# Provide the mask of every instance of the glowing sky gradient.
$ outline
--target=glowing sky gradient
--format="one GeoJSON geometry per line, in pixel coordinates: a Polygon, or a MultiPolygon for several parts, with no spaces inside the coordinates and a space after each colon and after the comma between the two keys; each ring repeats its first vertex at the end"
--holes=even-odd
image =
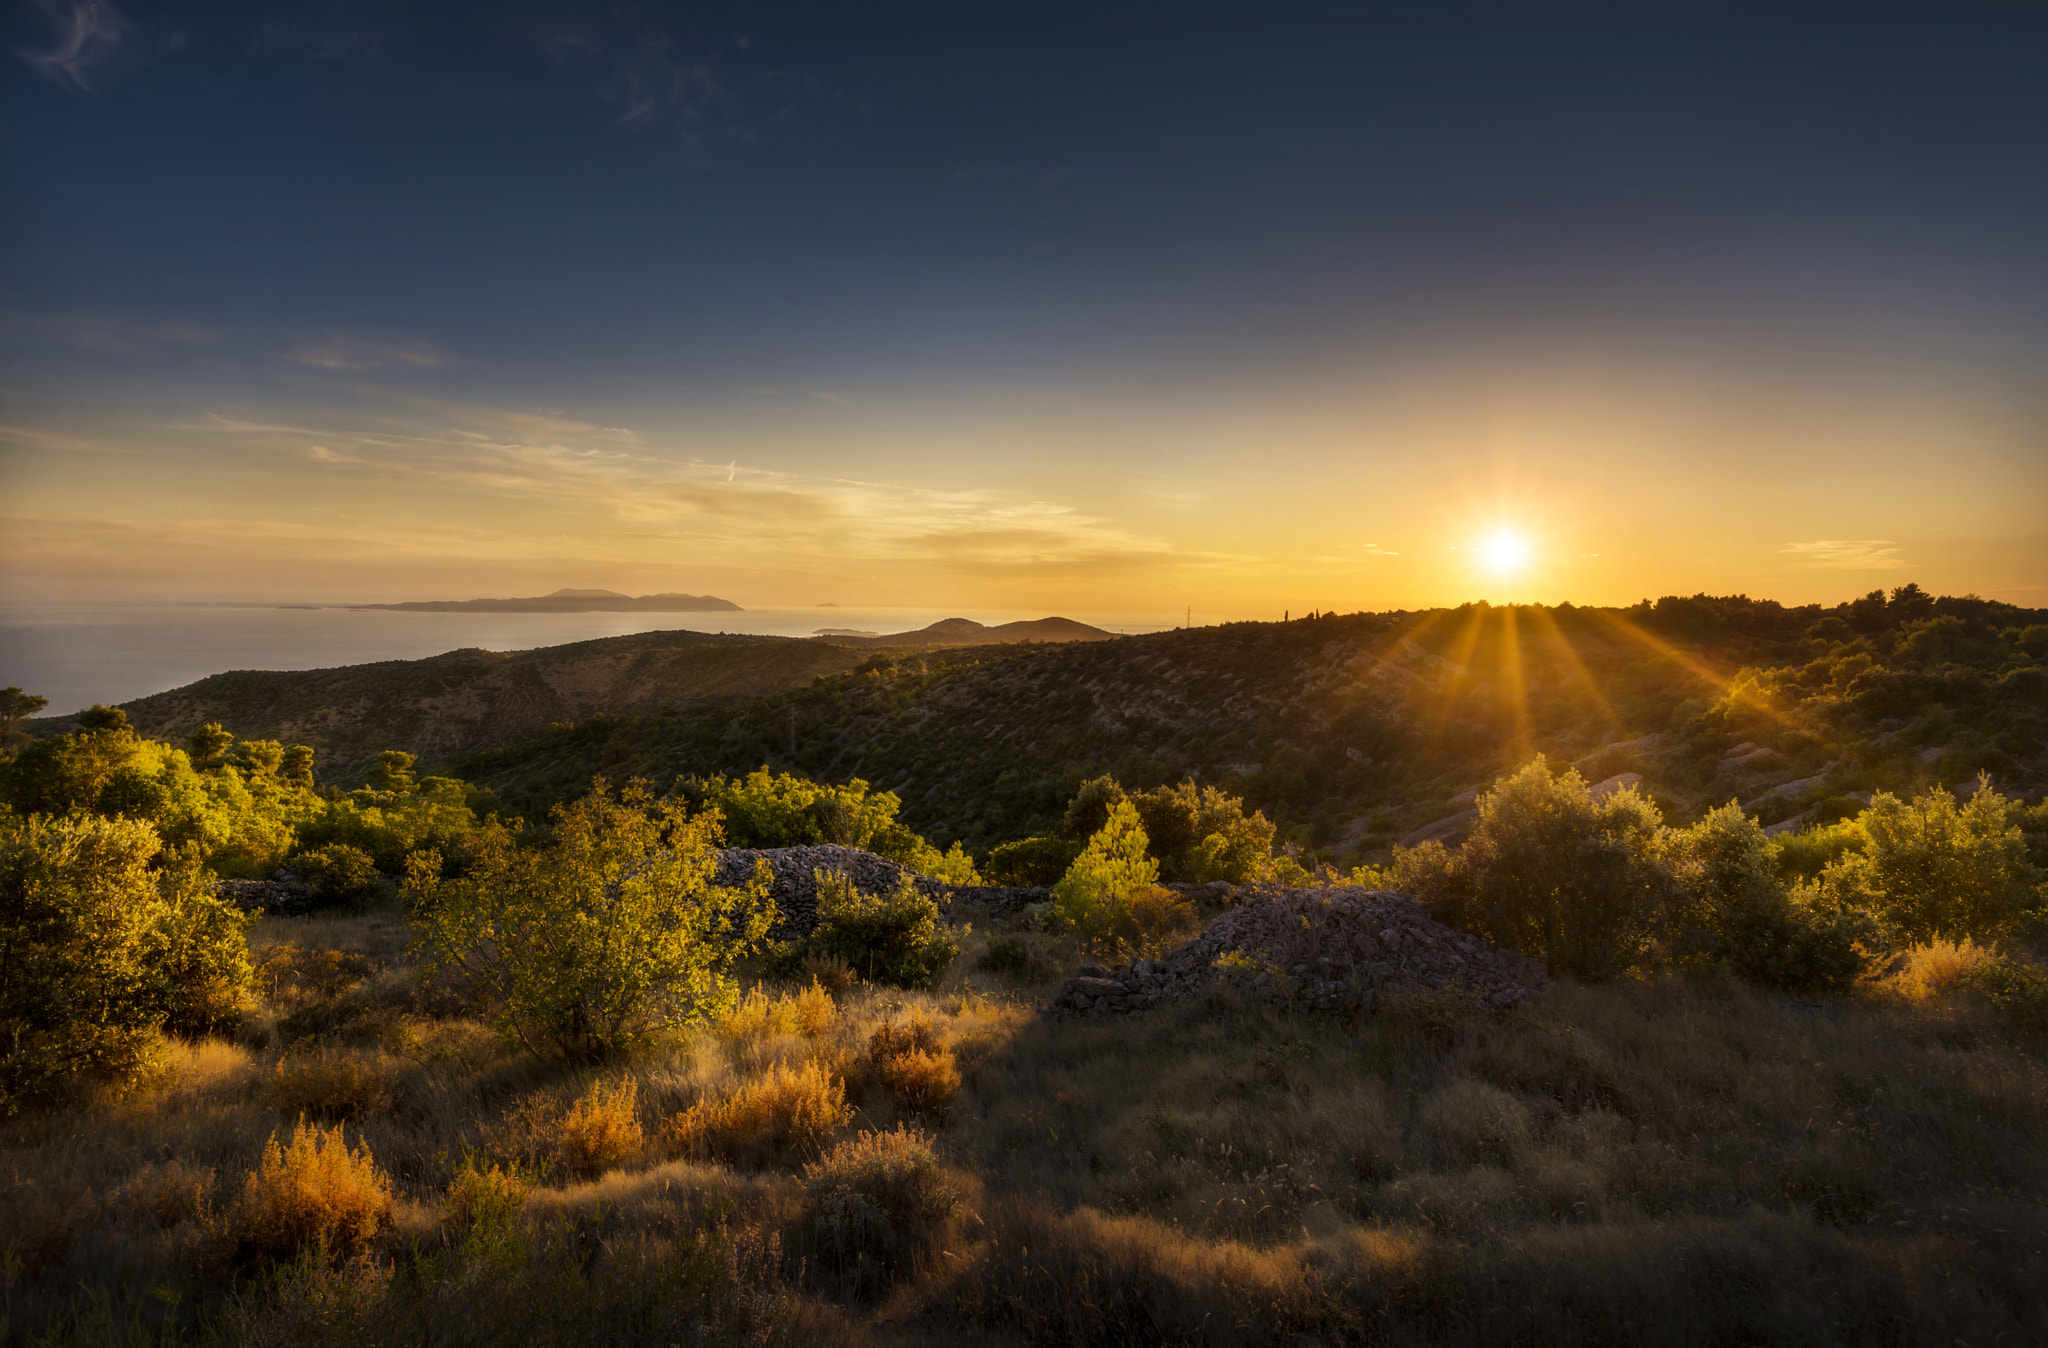
{"type": "Polygon", "coordinates": [[[1623,5],[985,6],[169,5],[51,0],[11,12],[1,111],[6,198],[0,284],[0,597],[367,601],[533,593],[565,585],[716,593],[753,607],[816,604],[1251,616],[1512,599],[1607,604],[1694,590],[1829,602],[1900,583],[2048,605],[2048,19],[2033,7],[1623,5]]]}

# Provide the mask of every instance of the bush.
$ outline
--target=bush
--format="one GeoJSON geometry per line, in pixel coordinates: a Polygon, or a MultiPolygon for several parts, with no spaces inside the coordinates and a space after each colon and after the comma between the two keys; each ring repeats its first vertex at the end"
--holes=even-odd
{"type": "Polygon", "coordinates": [[[2023,811],[1980,777],[1976,792],[1962,805],[1946,789],[1934,788],[1906,803],[1888,792],[1878,793],[1855,825],[1864,840],[1863,851],[1844,855],[1823,871],[1821,887],[1841,908],[1869,908],[1893,939],[1905,942],[1999,936],[2045,906],[2041,872],[2031,861],[2016,817],[2023,811]]]}
{"type": "Polygon", "coordinates": [[[976,966],[983,970],[1016,978],[1030,978],[1039,976],[1048,971],[1049,967],[1031,941],[1015,934],[1001,934],[991,938],[976,961],[976,966]]]}
{"type": "MultiPolygon", "coordinates": [[[[1119,944],[1134,925],[1134,903],[1154,890],[1159,864],[1147,854],[1147,836],[1135,808],[1125,799],[1113,803],[1104,822],[1055,888],[1052,897],[1053,910],[1061,924],[1097,947],[1108,949],[1119,944]]],[[[1147,899],[1148,908],[1157,909],[1157,902],[1147,899]]]]}
{"type": "Polygon", "coordinates": [[[870,1037],[868,1055],[877,1079],[901,1109],[934,1117],[943,1113],[959,1090],[961,1079],[953,1053],[929,1020],[918,1018],[900,1025],[886,1024],[876,1029],[870,1037]]]}
{"type": "Polygon", "coordinates": [[[1275,828],[1259,811],[1246,817],[1241,800],[1213,786],[1199,787],[1191,781],[1135,794],[1131,798],[1147,833],[1151,855],[1159,859],[1168,878],[1198,883],[1219,880],[1242,885],[1261,878],[1270,864],[1275,828]]]}
{"type": "Polygon", "coordinates": [[[191,1034],[225,1026],[237,1014],[250,977],[244,933],[248,919],[218,898],[190,854],[176,854],[162,871],[149,869],[161,849],[157,831],[145,822],[76,815],[61,819],[0,817],[0,1111],[61,1092],[70,1083],[129,1081],[146,1063],[154,1035],[162,1029],[191,1034]]]}
{"type": "Polygon", "coordinates": [[[842,873],[822,871],[816,873],[819,925],[803,945],[806,958],[842,959],[866,981],[913,989],[932,988],[959,954],[958,939],[940,923],[937,901],[919,891],[908,875],[898,876],[896,887],[888,896],[865,896],[842,873]]]}
{"type": "Polygon", "coordinates": [[[764,865],[748,888],[723,888],[710,882],[719,857],[717,815],[688,816],[679,802],[654,800],[640,783],[614,798],[600,780],[583,800],[554,810],[554,843],[545,849],[520,847],[510,831],[492,827],[481,837],[467,874],[453,882],[440,879],[438,858],[416,856],[408,865],[418,946],[430,969],[455,971],[467,985],[500,1035],[538,1054],[588,1061],[616,1057],[663,1029],[729,1012],[738,997],[730,966],[757,945],[775,918],[764,865]]]}
{"type": "Polygon", "coordinates": [[[609,1086],[597,1080],[565,1110],[557,1097],[542,1093],[529,1096],[505,1114],[494,1149],[503,1157],[527,1165],[547,1176],[588,1179],[637,1158],[645,1148],[645,1135],[638,1118],[638,1081],[628,1076],[609,1086]]]}
{"type": "Polygon", "coordinates": [[[445,1212],[451,1221],[463,1227],[501,1226],[510,1222],[523,1207],[530,1191],[530,1185],[516,1167],[507,1169],[495,1163],[480,1169],[474,1158],[466,1158],[464,1166],[447,1188],[444,1199],[445,1212]]]}
{"type": "Polygon", "coordinates": [[[274,1133],[268,1141],[258,1168],[249,1175],[238,1204],[229,1216],[227,1232],[238,1253],[286,1259],[311,1246],[329,1256],[358,1252],[392,1222],[393,1198],[389,1180],[377,1167],[366,1145],[347,1146],[340,1124],[329,1130],[310,1128],[302,1120],[296,1124],[289,1144],[281,1148],[274,1133]]]}
{"type": "Polygon", "coordinates": [[[300,879],[332,902],[359,903],[374,897],[381,877],[373,857],[359,848],[341,842],[302,853],[294,862],[300,879]]]}
{"type": "Polygon", "coordinates": [[[311,1054],[289,1055],[280,1061],[271,1079],[269,1093],[273,1106],[286,1115],[304,1115],[333,1120],[354,1120],[387,1108],[391,1100],[389,1064],[380,1056],[337,1050],[324,1050],[311,1054]]]}
{"type": "Polygon", "coordinates": [[[1007,886],[1050,886],[1057,883],[1085,845],[1079,841],[1056,837],[1033,837],[1000,845],[989,852],[980,869],[988,884],[1007,886]]]}
{"type": "Polygon", "coordinates": [[[943,1173],[925,1133],[900,1127],[891,1132],[865,1132],[805,1167],[803,1175],[813,1240],[821,1262],[849,1295],[874,1295],[936,1251],[948,1225],[964,1206],[960,1192],[943,1173]]]}
{"type": "Polygon", "coordinates": [[[1866,961],[1858,942],[1874,935],[1874,926],[1861,914],[1832,907],[1811,888],[1797,893],[1784,881],[1774,845],[1757,823],[1731,802],[1685,830],[1666,830],[1662,845],[1680,894],[1673,913],[1673,946],[1679,956],[1719,961],[1750,982],[1795,991],[1846,992],[1862,974],[1866,961]]]}
{"type": "Polygon", "coordinates": [[[718,1027],[720,1033],[730,1038],[741,1039],[787,1035],[815,1038],[834,1028],[839,1022],[839,1009],[821,982],[815,981],[795,992],[772,997],[759,989],[751,991],[718,1027]]]}
{"type": "Polygon", "coordinates": [[[1595,799],[1575,770],[1554,776],[1541,756],[1479,797],[1477,825],[1461,851],[1454,854],[1433,843],[1397,853],[1391,874],[1396,887],[1424,901],[1439,919],[1545,961],[1553,971],[1597,982],[1648,961],[1652,940],[1663,927],[1672,894],[1671,882],[1658,854],[1659,812],[1632,787],[1595,799]]]}
{"type": "Polygon", "coordinates": [[[980,883],[972,861],[957,841],[943,853],[896,819],[902,801],[891,792],[871,793],[869,783],[857,778],[843,785],[821,784],[793,774],[771,774],[764,766],[739,781],[721,776],[685,784],[683,789],[700,807],[718,810],[725,819],[730,846],[742,848],[779,848],[830,843],[868,850],[920,874],[964,885],[980,883]]]}
{"type": "Polygon", "coordinates": [[[684,1155],[767,1159],[814,1147],[823,1136],[844,1124],[852,1114],[845,1100],[844,1086],[815,1061],[792,1066],[780,1063],[744,1083],[729,1096],[700,1102],[670,1119],[662,1130],[665,1143],[684,1155]]]}

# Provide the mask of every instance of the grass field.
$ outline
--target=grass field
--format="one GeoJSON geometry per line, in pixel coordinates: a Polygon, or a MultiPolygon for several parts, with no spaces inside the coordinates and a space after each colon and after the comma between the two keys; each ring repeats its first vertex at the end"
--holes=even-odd
{"type": "Polygon", "coordinates": [[[1045,947],[1031,978],[982,971],[983,927],[936,992],[763,988],[725,1022],[608,1069],[551,1069],[509,1050],[418,983],[398,911],[263,921],[251,934],[267,992],[237,1040],[171,1045],[146,1088],[0,1126],[8,1341],[961,1343],[2027,1343],[2048,1337],[2048,1075],[2035,1044],[2011,1041],[1953,982],[1972,951],[1924,950],[1849,1000],[1811,1005],[1717,980],[1562,986],[1505,1018],[1422,997],[1348,1020],[1243,1003],[1230,992],[1133,1020],[1046,1022],[1034,1014],[1070,953],[1045,947]]]}

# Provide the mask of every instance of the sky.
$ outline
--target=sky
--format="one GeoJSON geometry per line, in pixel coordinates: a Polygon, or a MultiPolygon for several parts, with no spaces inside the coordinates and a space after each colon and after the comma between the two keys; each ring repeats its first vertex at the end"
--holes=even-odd
{"type": "Polygon", "coordinates": [[[716,594],[752,608],[821,604],[1230,618],[1508,600],[1608,604],[1699,591],[1829,603],[1904,583],[2048,607],[2048,11],[2036,5],[1610,3],[831,5],[324,1],[278,5],[22,0],[0,36],[0,600],[364,602],[534,594],[565,586],[716,594]]]}

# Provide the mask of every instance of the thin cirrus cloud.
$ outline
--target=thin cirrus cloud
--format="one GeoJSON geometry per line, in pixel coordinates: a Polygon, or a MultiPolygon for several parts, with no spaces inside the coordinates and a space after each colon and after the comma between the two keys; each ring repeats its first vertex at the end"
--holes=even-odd
{"type": "Polygon", "coordinates": [[[1899,555],[1903,547],[1888,540],[1820,540],[1790,544],[1779,550],[1811,565],[1844,570],[1887,570],[1903,568],[1909,564],[1899,555]]]}
{"type": "Polygon", "coordinates": [[[356,372],[395,367],[434,368],[448,363],[452,356],[445,349],[424,339],[412,338],[378,339],[339,335],[328,335],[299,343],[284,354],[286,359],[302,365],[335,371],[356,372]]]}
{"type": "Polygon", "coordinates": [[[113,58],[121,46],[128,25],[119,10],[107,0],[37,0],[51,27],[50,45],[44,50],[16,50],[20,59],[55,84],[83,93],[94,93],[93,72],[113,58]]]}
{"type": "Polygon", "coordinates": [[[988,575],[1072,576],[1225,562],[1234,559],[1190,554],[1063,504],[980,490],[957,491],[781,472],[650,450],[634,431],[535,412],[403,398],[388,400],[407,411],[356,425],[262,420],[218,414],[173,428],[270,444],[317,473],[338,472],[411,483],[405,494],[442,490],[459,493],[473,506],[575,513],[589,536],[714,546],[728,557],[787,563],[805,559],[824,569],[849,560],[908,563],[988,575]]]}

